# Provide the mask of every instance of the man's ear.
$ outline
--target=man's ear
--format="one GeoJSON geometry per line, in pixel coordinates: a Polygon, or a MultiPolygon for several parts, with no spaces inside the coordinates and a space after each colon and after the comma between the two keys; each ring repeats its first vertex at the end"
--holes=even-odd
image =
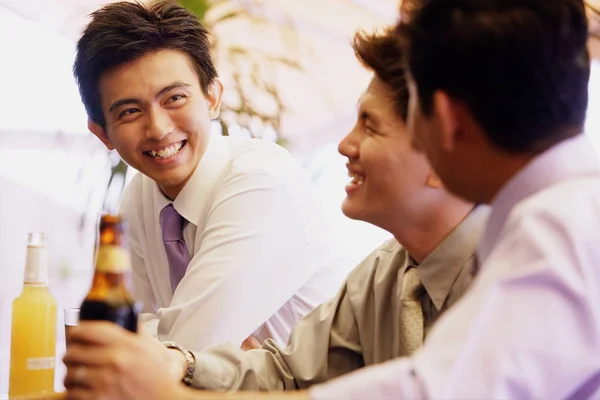
{"type": "Polygon", "coordinates": [[[433,109],[439,128],[441,144],[443,150],[447,152],[451,152],[460,140],[462,133],[460,127],[460,121],[459,104],[445,92],[437,91],[433,95],[433,109]]]}
{"type": "Polygon", "coordinates": [[[88,128],[93,134],[99,138],[102,143],[106,146],[108,150],[114,150],[114,146],[112,144],[110,139],[106,133],[105,129],[100,125],[94,122],[90,119],[88,119],[88,128]]]}
{"type": "Polygon", "coordinates": [[[215,78],[208,88],[207,98],[209,109],[209,115],[212,120],[216,119],[219,117],[221,105],[223,90],[223,85],[219,78],[215,78]]]}
{"type": "Polygon", "coordinates": [[[443,187],[443,184],[441,180],[436,173],[432,170],[429,176],[428,176],[426,184],[428,188],[435,189],[439,189],[443,187]]]}

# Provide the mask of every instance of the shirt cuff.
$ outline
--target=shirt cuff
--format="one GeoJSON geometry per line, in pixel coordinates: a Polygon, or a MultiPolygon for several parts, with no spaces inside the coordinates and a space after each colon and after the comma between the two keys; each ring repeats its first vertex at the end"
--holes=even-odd
{"type": "Polygon", "coordinates": [[[141,313],[138,317],[138,331],[158,339],[157,333],[159,320],[154,314],[146,313],[141,313]]]}
{"type": "Polygon", "coordinates": [[[231,386],[232,377],[236,375],[236,371],[232,370],[231,363],[221,357],[205,352],[192,352],[196,360],[196,364],[193,378],[191,384],[192,387],[199,389],[218,391],[229,390],[231,386]]]}

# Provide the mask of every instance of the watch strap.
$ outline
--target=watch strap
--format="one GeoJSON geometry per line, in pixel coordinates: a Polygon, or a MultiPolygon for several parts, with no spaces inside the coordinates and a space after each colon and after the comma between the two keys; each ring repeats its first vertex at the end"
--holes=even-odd
{"type": "Polygon", "coordinates": [[[194,354],[190,351],[177,344],[173,342],[163,342],[164,346],[169,349],[174,349],[182,353],[187,361],[187,365],[185,374],[181,381],[187,386],[191,386],[196,365],[196,360],[194,354]]]}

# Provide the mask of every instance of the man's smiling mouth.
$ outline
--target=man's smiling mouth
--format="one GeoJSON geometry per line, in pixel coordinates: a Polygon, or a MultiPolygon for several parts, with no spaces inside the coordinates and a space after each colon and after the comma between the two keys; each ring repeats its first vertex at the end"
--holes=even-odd
{"type": "Polygon", "coordinates": [[[148,156],[152,158],[165,159],[169,158],[175,155],[181,151],[185,146],[188,140],[182,140],[184,141],[177,142],[161,148],[144,151],[143,153],[148,156]]]}

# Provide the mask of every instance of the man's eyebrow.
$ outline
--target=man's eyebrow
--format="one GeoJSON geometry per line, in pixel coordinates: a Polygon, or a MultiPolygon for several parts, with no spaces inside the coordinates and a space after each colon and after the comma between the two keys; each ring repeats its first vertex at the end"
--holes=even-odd
{"type": "Polygon", "coordinates": [[[112,103],[109,109],[109,113],[113,112],[116,109],[121,106],[128,104],[133,104],[140,105],[141,103],[142,102],[138,99],[134,98],[126,98],[122,99],[119,99],[112,103]]]}
{"type": "Polygon", "coordinates": [[[165,87],[159,91],[156,95],[156,97],[160,97],[161,96],[165,93],[173,89],[178,88],[190,87],[192,85],[183,82],[177,81],[165,87]]]}
{"type": "MultiPolygon", "coordinates": [[[[126,98],[120,99],[112,103],[109,109],[109,113],[113,112],[116,109],[121,106],[129,104],[141,105],[142,102],[136,98],[126,98]]],[[[173,89],[177,88],[190,87],[191,85],[181,82],[175,82],[161,89],[156,95],[157,98],[161,96],[165,93],[173,89]]]]}

